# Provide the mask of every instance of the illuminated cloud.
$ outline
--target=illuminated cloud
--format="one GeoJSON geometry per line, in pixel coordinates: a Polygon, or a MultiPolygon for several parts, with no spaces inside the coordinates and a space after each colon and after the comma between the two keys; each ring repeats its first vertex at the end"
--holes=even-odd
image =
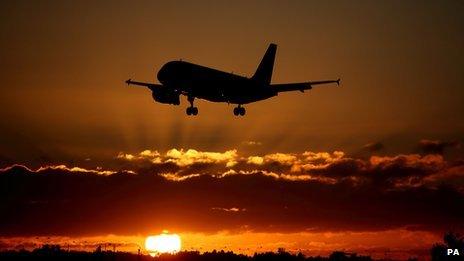
{"type": "Polygon", "coordinates": [[[285,165],[294,165],[297,160],[297,156],[292,154],[280,153],[275,153],[271,154],[268,154],[264,156],[264,161],[269,162],[276,162],[285,165]]]}
{"type": "Polygon", "coordinates": [[[33,170],[24,165],[18,164],[13,164],[13,165],[2,168],[0,168],[0,172],[8,172],[12,171],[16,169],[23,169],[29,172],[33,172],[33,170]]]}
{"type": "Polygon", "coordinates": [[[392,156],[372,156],[367,159],[348,157],[343,151],[325,152],[318,152],[306,151],[302,153],[276,153],[260,155],[241,155],[236,149],[223,152],[205,152],[191,149],[185,150],[172,149],[163,154],[156,151],[146,150],[134,155],[121,153],[116,158],[126,161],[135,163],[139,161],[150,162],[152,166],[143,170],[145,172],[157,173],[162,177],[172,181],[184,181],[206,175],[216,178],[221,178],[233,175],[263,175],[277,179],[293,181],[315,181],[327,184],[334,184],[338,182],[348,182],[358,185],[371,182],[382,184],[384,189],[389,187],[396,188],[408,186],[415,187],[433,183],[430,176],[434,174],[435,180],[447,176],[442,173],[450,167],[442,155],[436,154],[421,155],[417,154],[403,154],[392,156]],[[423,178],[429,177],[427,183],[423,178]]]}
{"type": "Polygon", "coordinates": [[[234,166],[237,162],[238,155],[236,150],[229,150],[222,153],[220,152],[205,152],[199,151],[192,149],[188,149],[187,151],[174,149],[170,149],[166,154],[167,162],[173,162],[179,166],[185,166],[192,165],[196,163],[224,163],[228,167],[234,166]]]}
{"type": "Polygon", "coordinates": [[[231,207],[231,208],[215,207],[211,208],[213,210],[228,212],[239,212],[246,211],[246,209],[244,208],[231,207]]]}
{"type": "MultiPolygon", "coordinates": [[[[104,170],[102,170],[100,166],[95,170],[82,168],[80,167],[68,167],[65,165],[53,165],[51,166],[41,167],[36,170],[36,172],[39,172],[49,170],[62,170],[71,172],[88,173],[103,175],[109,175],[117,173],[116,171],[104,170]]],[[[131,170],[130,173],[134,173],[131,170]]]]}
{"type": "Polygon", "coordinates": [[[301,170],[307,171],[324,169],[328,167],[332,164],[336,163],[340,161],[344,158],[344,153],[340,151],[335,151],[331,154],[327,152],[313,152],[307,151],[302,154],[303,160],[299,162],[292,167],[292,171],[296,172],[301,170]]]}
{"type": "Polygon", "coordinates": [[[264,158],[259,156],[249,156],[247,160],[247,163],[252,164],[258,165],[262,165],[264,162],[264,158]]]}
{"type": "Polygon", "coordinates": [[[236,150],[221,152],[206,152],[195,150],[172,149],[162,153],[152,150],[145,150],[136,154],[120,153],[115,161],[129,171],[59,165],[44,166],[34,169],[19,165],[0,169],[0,184],[4,184],[0,204],[6,207],[5,215],[0,216],[0,229],[5,235],[117,233],[122,234],[144,233],[147,229],[160,231],[164,229],[211,233],[219,231],[248,231],[288,233],[298,231],[374,231],[393,229],[405,229],[435,231],[459,224],[464,217],[464,211],[453,206],[464,203],[464,161],[448,161],[440,154],[405,154],[389,156],[372,156],[367,159],[352,158],[340,151],[330,152],[275,153],[261,155],[243,154],[236,150]],[[46,220],[60,220],[52,226],[46,220]]]}
{"type": "Polygon", "coordinates": [[[242,144],[250,146],[261,146],[262,144],[261,142],[257,141],[246,141],[242,143],[242,144]]]}
{"type": "Polygon", "coordinates": [[[330,163],[340,159],[344,157],[345,153],[341,151],[335,151],[331,154],[327,152],[315,152],[307,151],[303,153],[303,155],[307,161],[311,162],[330,163]]]}
{"type": "Polygon", "coordinates": [[[185,180],[193,178],[198,177],[201,175],[199,174],[195,174],[183,175],[179,175],[175,173],[162,173],[159,175],[170,181],[185,181],[185,180]]]}
{"type": "Polygon", "coordinates": [[[144,161],[144,160],[148,161],[152,163],[161,163],[162,159],[161,160],[161,155],[158,151],[154,150],[145,150],[135,155],[127,153],[120,152],[117,156],[118,160],[119,159],[130,161],[144,161]]]}
{"type": "Polygon", "coordinates": [[[169,163],[173,163],[178,166],[182,167],[189,166],[196,164],[224,164],[228,167],[234,166],[237,162],[238,157],[237,150],[230,150],[223,152],[207,152],[190,149],[186,150],[182,149],[170,149],[163,155],[157,151],[149,150],[145,150],[135,155],[121,152],[117,156],[118,159],[128,161],[146,161],[155,164],[169,163]]]}
{"type": "MultiPolygon", "coordinates": [[[[85,173],[103,175],[110,175],[118,173],[117,171],[107,170],[102,169],[101,167],[97,167],[96,169],[89,169],[78,167],[69,167],[65,165],[49,165],[41,167],[38,168],[34,170],[20,164],[14,164],[14,165],[3,168],[0,169],[0,173],[3,172],[7,172],[12,171],[16,169],[23,169],[29,172],[39,173],[42,172],[46,172],[51,170],[55,170],[55,171],[59,170],[72,173],[85,173]]],[[[130,170],[125,170],[122,172],[130,174],[135,174],[135,172],[130,170]]]]}

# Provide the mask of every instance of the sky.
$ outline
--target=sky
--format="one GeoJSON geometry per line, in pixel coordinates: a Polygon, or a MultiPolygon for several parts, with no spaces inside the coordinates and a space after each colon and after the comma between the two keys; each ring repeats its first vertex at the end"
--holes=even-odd
{"type": "MultiPolygon", "coordinates": [[[[464,214],[462,209],[464,185],[464,154],[461,145],[464,135],[464,92],[462,86],[464,78],[464,4],[460,1],[103,1],[92,3],[69,1],[1,2],[0,29],[0,177],[2,206],[9,214],[0,216],[0,236],[3,246],[43,236],[57,238],[108,237],[143,237],[166,229],[183,235],[194,249],[198,242],[264,242],[259,235],[280,235],[279,240],[266,242],[268,249],[276,249],[279,244],[316,253],[334,249],[393,249],[422,251],[440,238],[445,230],[458,229],[464,214]],[[156,73],[166,62],[179,59],[246,76],[253,74],[269,43],[276,43],[278,47],[272,83],[282,83],[341,78],[341,86],[318,86],[304,93],[285,93],[271,99],[247,105],[246,117],[234,117],[231,105],[198,101],[199,116],[185,116],[186,98],[177,106],[155,103],[148,90],[123,84],[128,79],[157,83],[156,73]]],[[[235,251],[243,251],[247,246],[234,243],[235,251]]]]}

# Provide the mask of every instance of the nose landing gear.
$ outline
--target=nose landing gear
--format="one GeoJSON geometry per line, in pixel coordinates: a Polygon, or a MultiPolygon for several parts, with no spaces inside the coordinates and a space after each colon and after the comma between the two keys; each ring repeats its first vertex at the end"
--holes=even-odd
{"type": "Polygon", "coordinates": [[[245,108],[243,107],[240,106],[242,105],[238,105],[238,106],[234,108],[233,112],[235,116],[244,116],[246,112],[245,108]]]}

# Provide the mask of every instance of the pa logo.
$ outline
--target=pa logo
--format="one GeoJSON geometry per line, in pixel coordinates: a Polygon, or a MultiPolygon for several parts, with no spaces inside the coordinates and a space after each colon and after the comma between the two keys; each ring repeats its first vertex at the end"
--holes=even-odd
{"type": "Polygon", "coordinates": [[[458,249],[448,248],[447,251],[447,255],[450,256],[459,256],[460,254],[458,249]]]}

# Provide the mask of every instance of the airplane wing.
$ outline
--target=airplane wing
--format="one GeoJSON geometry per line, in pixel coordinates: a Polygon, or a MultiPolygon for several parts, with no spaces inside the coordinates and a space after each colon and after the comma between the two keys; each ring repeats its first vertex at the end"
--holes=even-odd
{"type": "Polygon", "coordinates": [[[299,91],[304,92],[304,90],[308,90],[312,89],[312,86],[322,84],[337,83],[338,86],[340,82],[340,78],[336,80],[315,81],[298,83],[277,84],[270,84],[271,88],[275,88],[279,92],[295,91],[299,91]]]}
{"type": "Polygon", "coordinates": [[[128,85],[134,85],[143,86],[149,88],[151,90],[161,87],[163,86],[160,84],[148,83],[133,81],[130,79],[129,79],[124,82],[128,85]]]}

